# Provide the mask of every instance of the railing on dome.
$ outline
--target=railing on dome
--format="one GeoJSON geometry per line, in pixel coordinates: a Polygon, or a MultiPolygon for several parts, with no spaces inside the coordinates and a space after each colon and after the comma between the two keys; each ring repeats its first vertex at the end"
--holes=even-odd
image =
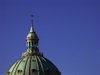
{"type": "Polygon", "coordinates": [[[22,57],[31,56],[35,56],[33,55],[39,56],[43,56],[43,53],[37,52],[34,53],[30,52],[26,52],[22,54],[22,57]]]}

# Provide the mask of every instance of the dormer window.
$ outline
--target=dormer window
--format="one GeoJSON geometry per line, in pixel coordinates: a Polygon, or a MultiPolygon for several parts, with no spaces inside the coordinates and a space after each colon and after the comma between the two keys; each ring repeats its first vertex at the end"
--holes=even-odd
{"type": "Polygon", "coordinates": [[[23,70],[18,70],[18,73],[21,73],[22,71],[23,70]]]}
{"type": "Polygon", "coordinates": [[[37,72],[37,70],[36,69],[32,69],[32,72],[37,72]]]}
{"type": "Polygon", "coordinates": [[[50,67],[49,69],[48,67],[46,71],[49,73],[50,71],[50,67]]]}

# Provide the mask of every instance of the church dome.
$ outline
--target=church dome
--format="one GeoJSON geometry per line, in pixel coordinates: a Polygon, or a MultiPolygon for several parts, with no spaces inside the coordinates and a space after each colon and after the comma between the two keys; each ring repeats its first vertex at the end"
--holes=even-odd
{"type": "Polygon", "coordinates": [[[27,48],[26,52],[22,54],[22,57],[15,62],[13,64],[8,70],[5,75],[61,75],[61,74],[55,65],[50,61],[43,56],[43,53],[40,52],[38,47],[39,39],[37,35],[34,31],[33,24],[33,19],[32,17],[32,22],[30,31],[28,35],[27,34],[26,42],[27,48]]]}
{"type": "Polygon", "coordinates": [[[35,56],[31,56],[23,57],[16,61],[10,68],[6,74],[7,75],[60,75],[60,73],[54,64],[50,61],[44,57],[40,56],[39,56],[33,55],[35,56]]]}

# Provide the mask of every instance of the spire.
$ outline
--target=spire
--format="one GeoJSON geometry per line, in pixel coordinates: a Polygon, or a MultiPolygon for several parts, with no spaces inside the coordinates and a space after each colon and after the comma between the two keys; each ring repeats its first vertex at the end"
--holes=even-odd
{"type": "Polygon", "coordinates": [[[33,19],[34,15],[33,14],[29,15],[31,16],[31,27],[30,32],[34,32],[33,23],[33,19]]]}

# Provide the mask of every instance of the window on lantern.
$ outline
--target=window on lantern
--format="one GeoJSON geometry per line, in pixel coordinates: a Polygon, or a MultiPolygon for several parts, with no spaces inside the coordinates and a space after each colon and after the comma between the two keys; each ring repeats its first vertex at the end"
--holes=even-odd
{"type": "Polygon", "coordinates": [[[33,46],[33,41],[32,43],[32,48],[33,46]]]}
{"type": "Polygon", "coordinates": [[[32,47],[32,42],[30,42],[30,47],[32,47]]]}
{"type": "Polygon", "coordinates": [[[29,49],[30,47],[30,41],[29,43],[29,49]]]}
{"type": "Polygon", "coordinates": [[[35,40],[34,44],[38,43],[36,42],[35,40]]]}

